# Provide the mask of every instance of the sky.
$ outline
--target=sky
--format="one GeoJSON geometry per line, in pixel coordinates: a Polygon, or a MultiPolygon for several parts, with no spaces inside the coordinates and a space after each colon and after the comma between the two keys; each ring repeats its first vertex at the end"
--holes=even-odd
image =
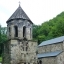
{"type": "Polygon", "coordinates": [[[55,17],[59,14],[64,11],[64,0],[4,0],[0,0],[0,25],[1,23],[2,27],[6,27],[7,26],[6,22],[9,18],[14,12],[18,7],[19,5],[19,1],[22,2],[20,4],[22,8],[28,16],[32,21],[34,24],[39,25],[45,22],[46,21],[47,21],[55,17]]]}

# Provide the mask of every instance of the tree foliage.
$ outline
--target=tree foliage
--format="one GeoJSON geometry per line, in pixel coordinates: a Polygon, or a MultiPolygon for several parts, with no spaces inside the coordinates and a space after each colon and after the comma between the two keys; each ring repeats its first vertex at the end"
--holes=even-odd
{"type": "Polygon", "coordinates": [[[4,44],[7,39],[7,35],[5,33],[5,27],[1,27],[1,24],[0,27],[0,57],[2,55],[3,47],[3,42],[4,44]],[[3,34],[2,32],[3,29],[3,34]]]}
{"type": "Polygon", "coordinates": [[[37,39],[39,44],[40,43],[43,41],[51,39],[56,37],[63,36],[64,34],[64,12],[61,13],[54,18],[41,24],[39,27],[39,25],[35,25],[35,28],[33,28],[33,38],[37,39]]]}

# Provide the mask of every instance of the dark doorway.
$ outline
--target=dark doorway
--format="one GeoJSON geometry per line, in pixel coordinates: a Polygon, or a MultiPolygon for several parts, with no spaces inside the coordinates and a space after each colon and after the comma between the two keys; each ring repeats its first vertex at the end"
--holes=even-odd
{"type": "Polygon", "coordinates": [[[26,27],[24,25],[23,30],[23,36],[25,39],[26,35],[26,27]]]}
{"type": "Polygon", "coordinates": [[[15,37],[18,37],[18,27],[16,26],[14,26],[15,32],[15,37]]]}
{"type": "Polygon", "coordinates": [[[26,64],[26,63],[27,62],[23,63],[26,64]]]}
{"type": "Polygon", "coordinates": [[[39,64],[42,64],[42,61],[40,59],[39,64]]]}

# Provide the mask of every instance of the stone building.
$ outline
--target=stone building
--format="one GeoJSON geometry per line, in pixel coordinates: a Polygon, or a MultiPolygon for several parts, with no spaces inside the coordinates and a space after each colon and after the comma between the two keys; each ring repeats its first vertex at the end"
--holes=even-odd
{"type": "Polygon", "coordinates": [[[7,21],[7,32],[8,40],[9,41],[5,42],[4,47],[4,51],[3,62],[1,63],[6,64],[37,64],[36,50],[37,46],[37,41],[33,41],[32,38],[32,27],[33,23],[32,22],[23,10],[19,4],[19,7],[17,9],[7,21]]]}
{"type": "Polygon", "coordinates": [[[41,64],[64,64],[64,36],[62,36],[57,38],[56,38],[42,42],[38,47],[38,56],[37,54],[38,58],[38,62],[41,64]]]}

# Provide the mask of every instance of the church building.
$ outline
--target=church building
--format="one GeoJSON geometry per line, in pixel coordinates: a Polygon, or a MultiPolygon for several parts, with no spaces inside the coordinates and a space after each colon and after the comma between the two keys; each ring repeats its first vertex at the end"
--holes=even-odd
{"type": "Polygon", "coordinates": [[[56,38],[45,41],[44,40],[41,44],[37,45],[37,41],[34,41],[32,38],[32,31],[33,23],[26,14],[23,10],[20,5],[19,6],[16,10],[7,21],[7,35],[8,39],[4,44],[3,59],[2,64],[64,64],[64,36],[63,36],[56,38]],[[38,50],[38,55],[37,53],[38,50]]]}
{"type": "Polygon", "coordinates": [[[33,41],[32,38],[32,29],[33,23],[26,14],[23,10],[20,5],[19,6],[16,10],[7,21],[7,34],[8,40],[5,42],[4,47],[4,53],[3,60],[2,64],[37,64],[36,47],[37,49],[37,41],[33,41]]]}
{"type": "Polygon", "coordinates": [[[45,41],[43,41],[40,45],[39,43],[38,49],[38,53],[37,58],[38,56],[38,62],[41,64],[64,64],[64,36],[60,36],[62,37],[59,37],[45,41]]]}

